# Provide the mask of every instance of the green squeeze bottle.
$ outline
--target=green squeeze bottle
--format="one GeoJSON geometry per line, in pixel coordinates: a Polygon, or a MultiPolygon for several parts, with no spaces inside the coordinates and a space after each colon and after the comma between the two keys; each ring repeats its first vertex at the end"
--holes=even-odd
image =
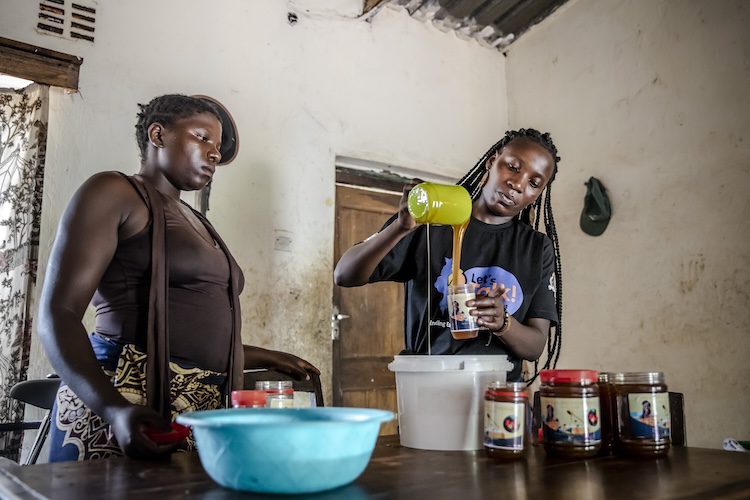
{"type": "Polygon", "coordinates": [[[453,236],[452,261],[452,270],[449,280],[449,285],[461,285],[467,283],[460,270],[460,259],[464,234],[468,226],[472,210],[472,200],[467,190],[463,186],[437,184],[425,182],[417,185],[410,191],[407,202],[410,215],[419,223],[452,226],[453,236]]]}
{"type": "Polygon", "coordinates": [[[468,192],[464,187],[455,185],[447,185],[424,182],[417,185],[410,192],[408,198],[408,209],[412,217],[419,223],[439,225],[461,226],[468,220],[471,214],[472,206],[471,198],[468,192]]]}

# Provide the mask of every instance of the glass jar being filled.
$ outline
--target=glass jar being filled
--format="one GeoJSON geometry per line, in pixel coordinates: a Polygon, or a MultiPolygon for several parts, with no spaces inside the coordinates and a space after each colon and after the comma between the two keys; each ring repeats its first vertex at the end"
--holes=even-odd
{"type": "Polygon", "coordinates": [[[256,390],[261,390],[266,392],[266,407],[271,408],[290,408],[294,406],[294,394],[292,382],[293,381],[284,380],[280,381],[256,381],[256,390]]]}
{"type": "Polygon", "coordinates": [[[610,381],[614,396],[617,425],[614,444],[616,453],[630,456],[655,457],[668,455],[671,445],[671,416],[668,391],[662,372],[628,372],[611,374],[610,381]]]}
{"type": "Polygon", "coordinates": [[[484,447],[489,457],[499,459],[512,459],[521,457],[524,451],[526,428],[526,423],[528,412],[528,397],[525,383],[517,382],[494,382],[488,385],[485,395],[485,416],[484,447]]]}

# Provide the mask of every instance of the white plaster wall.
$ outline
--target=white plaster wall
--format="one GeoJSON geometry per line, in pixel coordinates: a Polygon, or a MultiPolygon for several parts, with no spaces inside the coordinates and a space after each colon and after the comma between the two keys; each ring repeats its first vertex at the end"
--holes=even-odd
{"type": "MultiPolygon", "coordinates": [[[[137,149],[133,136],[137,103],[170,92],[210,94],[231,109],[241,134],[239,154],[233,164],[219,169],[212,188],[209,215],[241,264],[248,282],[242,296],[244,341],[293,352],[310,360],[324,371],[324,387],[330,400],[330,316],[332,291],[335,155],[349,156],[460,177],[506,128],[505,60],[501,55],[409,18],[406,13],[384,8],[371,22],[356,19],[360,0],[225,0],[213,3],[193,0],[138,0],[98,2],[96,43],[70,41],[35,33],[37,4],[24,0],[3,0],[0,4],[0,32],[2,36],[83,57],[79,95],[53,91],[44,198],[39,277],[42,281],[59,217],[73,192],[91,173],[114,168],[131,174],[138,170],[137,149]],[[274,251],[275,230],[292,233],[292,252],[274,251]],[[299,17],[295,26],[286,21],[291,10],[299,17]]],[[[45,374],[49,367],[37,342],[33,345],[31,376],[45,374]]]]}
{"type": "Polygon", "coordinates": [[[664,371],[669,389],[685,393],[688,445],[720,448],[725,437],[750,438],[750,387],[749,296],[750,170],[750,5],[743,1],[574,0],[511,46],[506,63],[510,126],[534,126],[552,132],[562,158],[559,176],[554,185],[554,207],[563,256],[564,332],[559,368],[590,368],[608,371],[664,371]],[[605,233],[599,237],[586,236],[578,226],[588,177],[598,177],[608,189],[615,215],[605,233]]]}

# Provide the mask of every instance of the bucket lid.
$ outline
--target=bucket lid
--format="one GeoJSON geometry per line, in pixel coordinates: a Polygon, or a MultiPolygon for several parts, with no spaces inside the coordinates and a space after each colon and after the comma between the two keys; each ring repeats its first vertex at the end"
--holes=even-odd
{"type": "Polygon", "coordinates": [[[397,355],[388,366],[389,370],[395,372],[435,372],[458,371],[509,371],[513,369],[513,364],[508,361],[506,355],[397,355]]]}

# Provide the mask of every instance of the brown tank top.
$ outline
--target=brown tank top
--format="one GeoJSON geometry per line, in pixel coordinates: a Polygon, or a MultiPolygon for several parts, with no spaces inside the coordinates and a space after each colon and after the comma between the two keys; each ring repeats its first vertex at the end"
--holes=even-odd
{"type": "MultiPolygon", "coordinates": [[[[165,324],[168,332],[166,343],[172,361],[215,371],[232,373],[232,356],[241,350],[238,295],[244,285],[241,271],[210,223],[195,211],[214,239],[210,242],[193,228],[176,204],[181,202],[170,199],[149,186],[150,190],[159,203],[151,203],[141,190],[146,185],[136,178],[128,177],[144,199],[152,214],[150,223],[138,234],[119,242],[115,254],[96,291],[91,303],[96,307],[96,332],[104,336],[128,343],[134,343],[141,349],[148,352],[149,311],[152,294],[152,233],[157,204],[162,212],[166,231],[164,264],[168,281],[165,324]]],[[[233,368],[241,373],[242,366],[233,368]]]]}

